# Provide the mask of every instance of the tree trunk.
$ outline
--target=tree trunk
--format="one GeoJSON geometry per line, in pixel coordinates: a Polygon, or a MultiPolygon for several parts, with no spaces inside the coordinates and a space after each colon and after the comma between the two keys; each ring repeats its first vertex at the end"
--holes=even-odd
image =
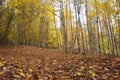
{"type": "Polygon", "coordinates": [[[100,49],[100,40],[99,29],[98,18],[99,20],[98,15],[99,17],[98,11],[97,4],[96,0],[95,1],[95,5],[96,11],[96,15],[97,21],[96,19],[97,27],[97,53],[99,54],[101,52],[100,49]]]}
{"type": "Polygon", "coordinates": [[[65,17],[64,13],[63,2],[62,0],[60,8],[61,10],[61,15],[60,13],[61,17],[60,19],[61,21],[61,25],[63,29],[63,45],[66,53],[68,53],[68,42],[67,29],[65,23],[65,19],[64,15],[65,17]]]}

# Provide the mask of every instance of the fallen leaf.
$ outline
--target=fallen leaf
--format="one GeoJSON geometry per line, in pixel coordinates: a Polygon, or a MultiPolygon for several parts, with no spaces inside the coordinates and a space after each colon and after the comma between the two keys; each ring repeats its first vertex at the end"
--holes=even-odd
{"type": "Polygon", "coordinates": [[[95,76],[97,75],[92,71],[89,71],[90,76],[94,77],[95,76]]]}
{"type": "Polygon", "coordinates": [[[20,76],[18,75],[12,75],[16,78],[20,78],[20,76]]]}
{"type": "Polygon", "coordinates": [[[34,71],[30,68],[29,71],[31,73],[34,71]]]}
{"type": "Polygon", "coordinates": [[[81,76],[83,74],[81,72],[77,72],[76,74],[77,76],[81,76]]]}
{"type": "Polygon", "coordinates": [[[0,62],[0,67],[3,67],[4,65],[4,63],[0,62]]]}

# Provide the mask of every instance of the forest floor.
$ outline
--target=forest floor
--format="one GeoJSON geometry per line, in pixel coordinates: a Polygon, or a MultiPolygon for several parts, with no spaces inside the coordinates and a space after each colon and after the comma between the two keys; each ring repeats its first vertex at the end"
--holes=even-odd
{"type": "Polygon", "coordinates": [[[53,49],[46,49],[37,47],[27,46],[21,46],[19,47],[17,52],[14,52],[14,48],[9,46],[8,47],[4,47],[0,48],[0,80],[120,80],[120,58],[116,57],[108,56],[97,56],[93,57],[80,55],[74,54],[66,54],[53,49]]]}

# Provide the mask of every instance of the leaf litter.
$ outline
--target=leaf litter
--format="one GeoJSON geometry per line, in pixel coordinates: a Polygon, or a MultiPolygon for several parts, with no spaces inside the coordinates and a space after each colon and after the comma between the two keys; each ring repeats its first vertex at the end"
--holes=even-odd
{"type": "Polygon", "coordinates": [[[76,55],[72,54],[68,54],[62,53],[57,50],[51,49],[47,49],[29,46],[20,46],[16,53],[14,52],[12,48],[6,47],[8,48],[1,48],[0,51],[0,80],[120,80],[120,58],[111,56],[107,56],[103,55],[93,57],[89,56],[79,55],[81,54],[76,55]]]}

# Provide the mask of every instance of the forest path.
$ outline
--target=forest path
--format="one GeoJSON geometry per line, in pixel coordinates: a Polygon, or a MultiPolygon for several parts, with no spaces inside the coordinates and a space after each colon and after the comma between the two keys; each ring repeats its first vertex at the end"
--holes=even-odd
{"type": "Polygon", "coordinates": [[[14,52],[14,48],[9,46],[10,47],[6,47],[0,48],[0,80],[104,80],[120,80],[120,58],[109,56],[99,56],[93,57],[80,55],[68,54],[62,53],[58,53],[58,50],[41,48],[37,47],[27,46],[20,46],[18,49],[17,53],[14,52]]]}

